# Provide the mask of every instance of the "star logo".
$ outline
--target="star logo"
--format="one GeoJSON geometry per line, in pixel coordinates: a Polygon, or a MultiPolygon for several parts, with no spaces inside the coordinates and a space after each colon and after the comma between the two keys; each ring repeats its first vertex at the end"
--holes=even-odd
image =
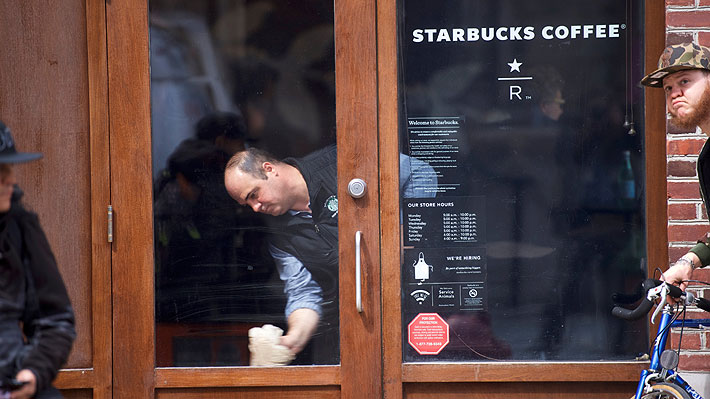
{"type": "Polygon", "coordinates": [[[510,72],[515,72],[513,71],[520,72],[520,67],[522,64],[520,61],[519,63],[515,57],[513,61],[513,62],[507,64],[510,66],[510,72]]]}

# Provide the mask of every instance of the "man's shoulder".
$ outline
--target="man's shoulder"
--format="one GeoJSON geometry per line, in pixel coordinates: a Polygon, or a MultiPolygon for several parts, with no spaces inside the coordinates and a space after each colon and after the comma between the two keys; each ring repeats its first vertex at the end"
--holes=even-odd
{"type": "Polygon", "coordinates": [[[337,152],[335,144],[318,150],[294,161],[293,165],[297,168],[305,180],[309,191],[309,195],[311,199],[315,198],[323,185],[329,191],[335,191],[337,186],[337,152]]]}
{"type": "Polygon", "coordinates": [[[710,139],[705,138],[707,139],[706,140],[702,147],[700,152],[698,156],[698,162],[707,160],[708,157],[710,157],[710,142],[709,144],[710,139]]]}
{"type": "Polygon", "coordinates": [[[315,151],[295,160],[296,164],[302,167],[307,167],[310,169],[316,170],[326,168],[333,168],[337,166],[337,150],[335,145],[331,145],[315,151]]]}

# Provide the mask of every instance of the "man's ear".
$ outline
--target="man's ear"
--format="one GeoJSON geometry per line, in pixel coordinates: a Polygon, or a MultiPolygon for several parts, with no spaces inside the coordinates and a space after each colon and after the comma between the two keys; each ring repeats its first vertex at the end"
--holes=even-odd
{"type": "Polygon", "coordinates": [[[261,166],[264,172],[268,174],[269,173],[277,173],[275,166],[275,165],[267,161],[264,161],[261,166]]]}

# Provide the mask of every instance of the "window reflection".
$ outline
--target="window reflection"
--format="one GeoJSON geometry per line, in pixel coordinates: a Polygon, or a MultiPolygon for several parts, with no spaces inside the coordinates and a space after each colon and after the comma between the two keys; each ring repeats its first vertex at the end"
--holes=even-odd
{"type": "MultiPolygon", "coordinates": [[[[155,0],[150,2],[152,141],[154,192],[157,366],[217,366],[249,364],[248,333],[250,328],[270,324],[286,330],[284,285],[279,276],[267,244],[271,227],[267,218],[239,205],[230,198],[224,187],[223,172],[227,161],[236,152],[252,146],[266,150],[280,158],[302,156],[335,142],[333,2],[248,0],[216,1],[155,0]]],[[[299,354],[292,364],[337,363],[339,347],[331,345],[325,348],[312,344],[299,354]]]]}
{"type": "MultiPolygon", "coordinates": [[[[583,2],[455,1],[444,4],[415,0],[400,1],[400,28],[401,74],[404,104],[400,140],[404,152],[431,164],[438,176],[439,184],[435,200],[403,198],[403,353],[405,361],[540,360],[577,360],[632,359],[645,349],[646,331],[643,321],[633,325],[610,316],[614,292],[628,292],[645,277],[643,134],[629,134],[629,120],[642,113],[641,92],[637,86],[642,70],[640,2],[583,2]],[[421,322],[421,315],[438,314],[444,322],[433,319],[421,322]],[[449,340],[424,337],[441,335],[447,327],[449,340]],[[618,37],[610,35],[612,24],[620,29],[618,37]],[[594,34],[582,37],[586,23],[594,34]],[[582,33],[572,39],[575,24],[582,33]],[[603,24],[603,35],[595,32],[603,24]]],[[[637,119],[635,131],[644,132],[637,119]]]]}

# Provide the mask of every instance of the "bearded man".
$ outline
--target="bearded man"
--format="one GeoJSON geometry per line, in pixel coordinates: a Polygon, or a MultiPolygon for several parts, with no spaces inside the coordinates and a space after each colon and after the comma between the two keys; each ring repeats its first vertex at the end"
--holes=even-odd
{"type": "MultiPolygon", "coordinates": [[[[651,87],[660,87],[664,89],[667,109],[672,124],[682,129],[695,130],[698,126],[706,135],[710,135],[710,49],[693,43],[684,43],[667,47],[659,59],[658,69],[642,79],[641,84],[651,87]]],[[[699,241],[690,251],[675,262],[663,275],[664,280],[678,285],[684,290],[695,269],[710,264],[710,233],[705,238],[699,241]]],[[[710,146],[706,140],[697,162],[697,170],[702,197],[707,211],[708,207],[708,193],[710,189],[710,146]]]]}

